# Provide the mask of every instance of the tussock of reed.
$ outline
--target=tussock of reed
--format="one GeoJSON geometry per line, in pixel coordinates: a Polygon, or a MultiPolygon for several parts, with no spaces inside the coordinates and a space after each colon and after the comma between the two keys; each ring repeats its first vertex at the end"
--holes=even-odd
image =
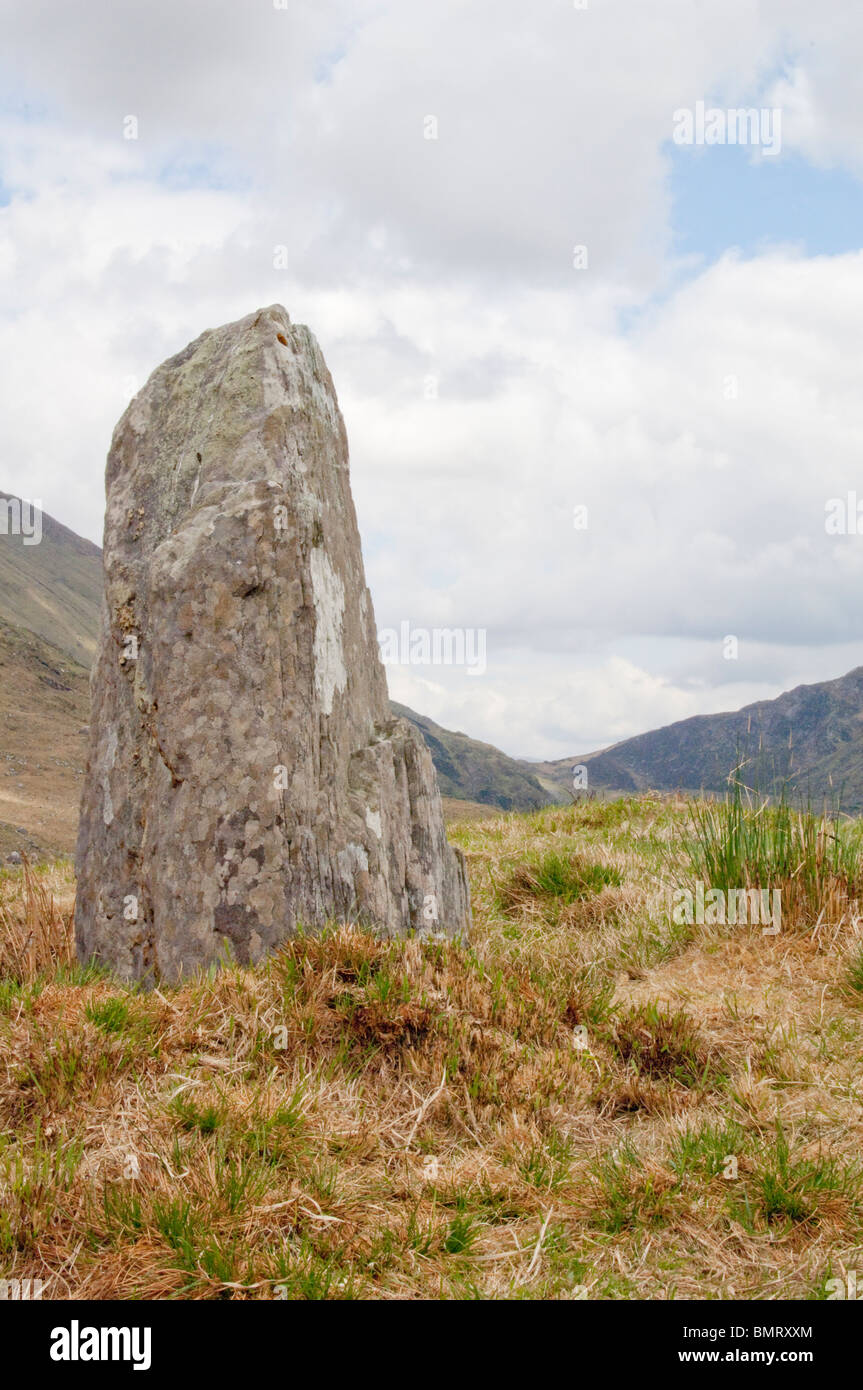
{"type": "Polygon", "coordinates": [[[722,801],[692,801],[690,808],[690,829],[683,842],[691,870],[713,888],[726,891],[743,889],[780,890],[784,926],[806,929],[823,920],[852,920],[863,894],[863,825],[825,809],[819,814],[792,806],[784,792],[774,802],[751,791],[735,776],[729,795],[722,801]]]}

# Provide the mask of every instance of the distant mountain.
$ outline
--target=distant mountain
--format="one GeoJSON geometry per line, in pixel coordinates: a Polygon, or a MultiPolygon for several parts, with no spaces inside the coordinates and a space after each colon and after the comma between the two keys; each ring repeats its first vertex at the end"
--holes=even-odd
{"type": "Polygon", "coordinates": [[[741,775],[746,785],[773,792],[784,783],[797,794],[820,802],[823,798],[840,799],[844,811],[863,812],[863,666],[835,680],[797,687],[773,700],[756,702],[736,712],[693,717],[621,742],[596,752],[538,765],[536,772],[553,778],[561,787],[572,787],[572,767],[582,764],[586,767],[589,789],[724,791],[740,756],[743,760],[741,775]]]}
{"type": "Polygon", "coordinates": [[[407,707],[390,701],[393,712],[409,720],[421,731],[431,753],[437,772],[441,792],[443,796],[499,807],[505,810],[529,810],[567,798],[552,782],[552,791],[546,790],[527,764],[509,757],[493,746],[475,740],[463,733],[446,730],[427,717],[418,714],[407,707]]]}

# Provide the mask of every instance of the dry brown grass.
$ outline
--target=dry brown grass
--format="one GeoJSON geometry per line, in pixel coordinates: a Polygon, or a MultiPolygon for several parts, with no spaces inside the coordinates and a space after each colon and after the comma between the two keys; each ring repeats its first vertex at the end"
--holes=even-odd
{"type": "Polygon", "coordinates": [[[69,870],[3,875],[0,970],[0,1276],[46,1280],[45,1297],[323,1298],[818,1297],[827,1279],[861,1266],[861,993],[848,984],[859,932],[851,919],[769,939],[756,929],[674,928],[663,867],[686,810],[646,798],[475,821],[450,830],[469,856],[476,924],[471,944],[379,941],[351,928],[294,941],[258,970],[233,969],[174,988],[139,994],[69,960],[69,870]],[[550,854],[566,856],[575,844],[579,863],[613,869],[619,880],[557,907],[547,893],[502,901],[501,888],[550,854]]]}
{"type": "Polygon", "coordinates": [[[71,904],[61,905],[55,899],[58,874],[36,873],[24,855],[21,872],[7,880],[6,891],[0,901],[0,978],[20,982],[31,982],[41,974],[71,965],[75,955],[71,904]]]}

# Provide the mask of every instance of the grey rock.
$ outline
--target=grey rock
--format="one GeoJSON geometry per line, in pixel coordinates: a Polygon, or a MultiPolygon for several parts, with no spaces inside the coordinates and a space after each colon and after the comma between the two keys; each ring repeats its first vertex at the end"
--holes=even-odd
{"type": "Polygon", "coordinates": [[[175,979],[227,957],[252,964],[296,932],[339,920],[366,924],[389,936],[406,933],[462,935],[470,928],[470,908],[463,856],[447,844],[436,777],[429,752],[414,726],[390,715],[349,481],[347,440],[331,378],[313,335],[277,305],[203,335],[157,370],[123,415],[114,433],[107,464],[104,551],[105,589],[99,656],[93,671],[91,727],[77,850],[76,941],[81,960],[100,959],[125,979],[175,979]]]}
{"type": "Polygon", "coordinates": [[[13,865],[17,865],[22,863],[22,856],[18,851],[14,851],[6,856],[6,862],[13,865]]]}

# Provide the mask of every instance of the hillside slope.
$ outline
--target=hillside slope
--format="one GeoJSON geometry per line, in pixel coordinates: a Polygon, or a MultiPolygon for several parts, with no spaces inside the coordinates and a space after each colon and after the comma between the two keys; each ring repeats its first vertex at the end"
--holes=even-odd
{"type": "MultiPolygon", "coordinates": [[[[82,665],[89,667],[95,654],[102,592],[102,561],[100,549],[53,519],[46,513],[42,513],[42,535],[38,544],[25,544],[20,535],[0,534],[0,618],[39,637],[68,654],[82,665]]],[[[9,500],[10,495],[0,492],[0,507],[9,500]]]]}
{"type": "Polygon", "coordinates": [[[477,741],[462,733],[446,730],[427,717],[418,714],[406,706],[390,701],[393,712],[409,720],[421,731],[434,760],[442,795],[510,810],[532,810],[564,798],[563,791],[556,797],[547,791],[527,765],[509,757],[493,746],[477,741]]]}
{"type": "Polygon", "coordinates": [[[86,754],[85,727],[89,710],[89,671],[64,652],[35,635],[0,619],[0,855],[22,850],[32,855],[66,853],[74,848],[80,788],[86,754]]]}

